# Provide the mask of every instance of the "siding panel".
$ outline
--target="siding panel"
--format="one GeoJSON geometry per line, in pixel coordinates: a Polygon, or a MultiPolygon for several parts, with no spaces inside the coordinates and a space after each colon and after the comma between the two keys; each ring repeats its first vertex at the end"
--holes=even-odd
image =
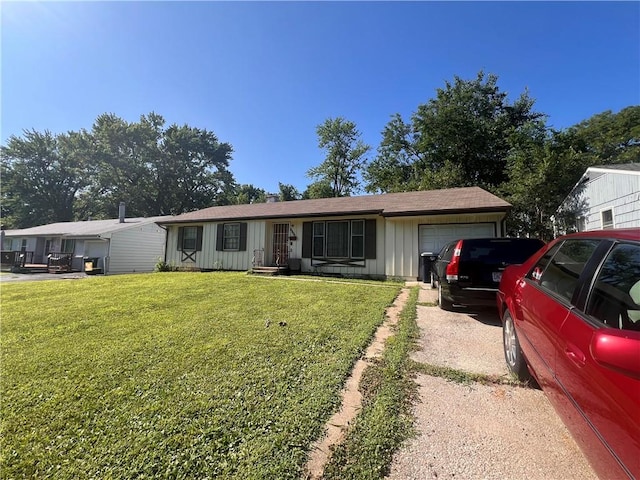
{"type": "Polygon", "coordinates": [[[156,263],[164,257],[165,247],[165,230],[156,224],[148,224],[112,233],[110,241],[110,247],[108,263],[108,273],[121,273],[150,272],[154,270],[156,263]]]}

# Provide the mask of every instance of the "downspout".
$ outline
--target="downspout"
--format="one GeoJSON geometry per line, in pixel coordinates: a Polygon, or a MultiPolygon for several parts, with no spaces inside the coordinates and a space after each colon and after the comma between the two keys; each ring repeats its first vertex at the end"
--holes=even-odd
{"type": "Polygon", "coordinates": [[[157,224],[159,227],[165,231],[164,253],[164,257],[163,261],[165,265],[167,262],[167,258],[168,234],[168,228],[164,227],[163,225],[157,224]]]}

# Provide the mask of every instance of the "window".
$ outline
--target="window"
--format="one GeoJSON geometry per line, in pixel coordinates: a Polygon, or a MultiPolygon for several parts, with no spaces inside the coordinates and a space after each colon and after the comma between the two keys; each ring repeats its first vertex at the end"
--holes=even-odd
{"type": "MultiPolygon", "coordinates": [[[[310,222],[303,222],[302,257],[329,261],[334,260],[339,264],[347,264],[351,260],[376,259],[377,248],[376,244],[377,224],[376,219],[355,219],[353,220],[333,220],[310,222]]],[[[358,261],[357,265],[362,266],[358,261]]]]}
{"type": "Polygon", "coordinates": [[[528,277],[538,282],[545,289],[571,302],[571,300],[580,275],[586,264],[599,244],[599,240],[567,240],[558,248],[548,252],[534,268],[528,277]]]}
{"type": "Polygon", "coordinates": [[[217,224],[216,251],[246,251],[247,247],[247,231],[248,225],[244,222],[235,222],[233,223],[221,223],[217,224]]]}
{"type": "Polygon", "coordinates": [[[60,253],[72,253],[74,252],[75,244],[75,240],[73,239],[63,239],[61,243],[61,248],[60,253]]]}
{"type": "Polygon", "coordinates": [[[601,215],[602,229],[610,229],[614,227],[613,214],[613,213],[612,209],[609,209],[601,211],[601,215]]]}
{"type": "Polygon", "coordinates": [[[577,232],[581,232],[586,231],[586,219],[584,216],[580,216],[576,218],[576,230],[577,232]]]}
{"type": "Polygon", "coordinates": [[[182,250],[196,250],[197,238],[197,227],[184,227],[182,239],[182,250]]]}
{"type": "Polygon", "coordinates": [[[26,251],[27,245],[27,239],[22,239],[21,242],[20,252],[21,251],[23,252],[26,251]]]}
{"type": "Polygon", "coordinates": [[[590,295],[586,313],[608,326],[619,329],[640,331],[640,246],[632,244],[618,244],[610,252],[597,275],[593,290],[590,295]]]}
{"type": "Polygon", "coordinates": [[[230,223],[228,224],[224,224],[224,229],[223,250],[227,251],[228,250],[235,251],[239,250],[240,240],[240,223],[230,223]]]}
{"type": "Polygon", "coordinates": [[[325,227],[324,222],[314,222],[313,225],[313,257],[324,257],[325,233],[324,235],[325,227]]]}
{"type": "Polygon", "coordinates": [[[363,220],[355,220],[351,222],[352,229],[351,240],[351,258],[364,258],[364,239],[365,229],[363,220]]]}
{"type": "Polygon", "coordinates": [[[354,220],[350,221],[337,221],[313,222],[313,258],[334,258],[339,259],[343,258],[364,259],[365,233],[364,220],[354,220]]]}
{"type": "Polygon", "coordinates": [[[185,252],[189,252],[200,251],[202,248],[202,238],[203,226],[186,226],[184,227],[179,227],[178,232],[177,250],[185,252]]]}

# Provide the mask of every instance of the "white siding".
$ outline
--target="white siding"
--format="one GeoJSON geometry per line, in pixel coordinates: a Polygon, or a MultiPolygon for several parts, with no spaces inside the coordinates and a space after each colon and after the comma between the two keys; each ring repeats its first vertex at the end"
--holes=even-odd
{"type": "Polygon", "coordinates": [[[110,241],[109,255],[107,263],[107,273],[121,273],[150,272],[154,270],[156,263],[164,258],[165,236],[165,230],[153,222],[112,233],[110,241]]]}
{"type": "MultiPolygon", "coordinates": [[[[170,264],[182,267],[194,267],[202,269],[217,269],[241,271],[249,270],[252,266],[253,251],[265,247],[265,230],[266,226],[264,221],[247,221],[247,240],[246,251],[216,251],[217,223],[193,224],[185,224],[180,226],[203,226],[202,250],[195,253],[195,262],[184,260],[177,244],[179,226],[175,225],[168,227],[168,233],[166,261],[170,264]]],[[[236,222],[219,222],[223,223],[238,223],[236,222]]]]}
{"type": "Polygon", "coordinates": [[[300,258],[302,253],[302,225],[303,221],[325,221],[355,219],[376,219],[376,259],[367,259],[363,261],[363,266],[333,265],[321,265],[309,258],[302,258],[302,272],[316,273],[337,274],[349,277],[360,277],[364,276],[373,278],[385,276],[385,269],[384,254],[385,250],[384,219],[374,216],[347,216],[343,217],[315,217],[298,221],[299,227],[296,231],[296,233],[300,232],[296,244],[296,258],[300,258]]]}
{"type": "Polygon", "coordinates": [[[424,245],[421,245],[419,233],[421,225],[469,224],[478,223],[486,225],[491,224],[497,236],[501,235],[501,223],[504,213],[492,213],[475,215],[470,214],[454,215],[410,217],[398,218],[386,218],[385,249],[386,266],[385,271],[386,276],[398,277],[409,279],[419,278],[420,274],[419,270],[420,262],[419,256],[424,245]]]}
{"type": "Polygon", "coordinates": [[[384,276],[384,222],[379,216],[376,220],[376,259],[367,259],[364,266],[318,265],[309,258],[302,259],[303,223],[309,221],[376,218],[374,217],[348,216],[350,217],[319,217],[296,219],[281,219],[270,221],[247,221],[247,251],[233,252],[216,251],[215,246],[218,223],[192,224],[185,224],[181,226],[203,226],[203,238],[202,251],[196,252],[196,262],[182,261],[182,252],[178,250],[178,225],[169,226],[167,245],[167,263],[183,267],[194,267],[204,269],[218,269],[242,271],[251,270],[254,250],[264,249],[263,265],[270,265],[274,263],[272,248],[273,225],[277,223],[289,223],[291,232],[295,235],[296,239],[289,242],[289,258],[301,259],[301,268],[304,273],[318,273],[341,274],[347,276],[384,276]]]}
{"type": "Polygon", "coordinates": [[[419,276],[419,254],[421,249],[419,231],[420,225],[447,224],[469,224],[480,223],[484,225],[482,235],[490,230],[501,236],[501,224],[504,214],[500,212],[476,215],[462,215],[385,218],[373,216],[314,217],[287,220],[283,219],[269,221],[247,221],[247,251],[233,252],[215,251],[217,223],[184,224],[180,226],[203,226],[202,250],[195,253],[195,262],[183,259],[183,254],[178,248],[178,225],[168,226],[166,259],[167,263],[183,267],[194,267],[202,269],[218,269],[244,271],[251,269],[254,250],[264,249],[263,265],[272,265],[274,261],[272,250],[273,225],[277,223],[289,223],[291,232],[295,239],[289,242],[289,258],[300,259],[302,272],[310,273],[340,274],[345,276],[396,277],[414,279],[419,276]],[[376,219],[376,258],[363,260],[361,265],[324,265],[309,258],[302,258],[303,222],[338,220],[343,219],[376,219]]]}
{"type": "Polygon", "coordinates": [[[583,195],[587,203],[588,212],[585,216],[585,230],[597,230],[602,229],[601,214],[602,210],[613,209],[614,228],[623,228],[640,227],[640,175],[631,173],[611,173],[602,174],[587,183],[583,195]]]}

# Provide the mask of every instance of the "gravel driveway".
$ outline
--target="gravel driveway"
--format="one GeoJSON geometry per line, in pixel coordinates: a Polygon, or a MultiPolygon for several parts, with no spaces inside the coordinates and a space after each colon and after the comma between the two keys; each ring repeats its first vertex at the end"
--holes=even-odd
{"type": "MultiPolygon", "coordinates": [[[[388,480],[432,479],[572,479],[589,480],[597,477],[542,391],[532,388],[513,387],[504,385],[460,384],[427,375],[420,375],[417,379],[421,401],[414,406],[417,435],[395,455],[388,480]]],[[[471,315],[464,312],[445,312],[434,306],[418,306],[418,324],[421,330],[420,348],[412,357],[418,362],[449,367],[468,372],[500,376],[508,375],[502,351],[502,330],[495,311],[486,311],[471,315]]],[[[421,284],[419,302],[436,302],[436,292],[421,284]]]]}

